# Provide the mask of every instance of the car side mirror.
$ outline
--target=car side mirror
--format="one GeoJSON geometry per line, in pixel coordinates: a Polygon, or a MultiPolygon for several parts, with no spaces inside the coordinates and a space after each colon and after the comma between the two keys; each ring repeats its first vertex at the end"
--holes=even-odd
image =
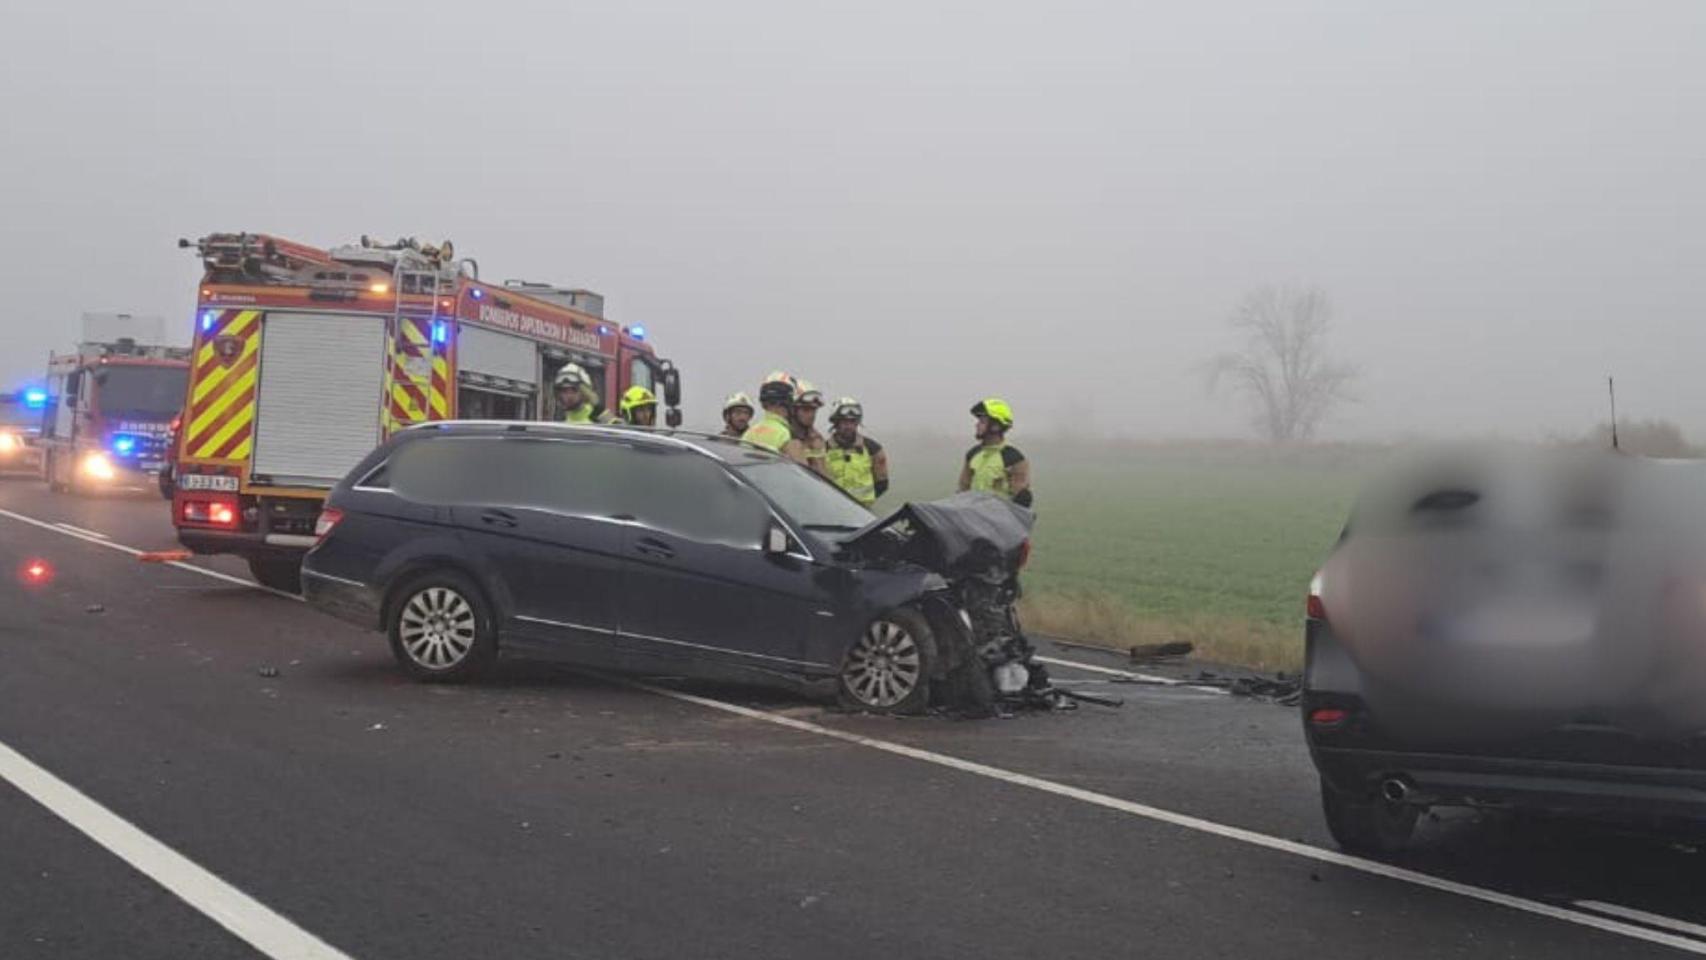
{"type": "Polygon", "coordinates": [[[767,531],[764,544],[765,553],[772,556],[786,554],[789,546],[789,537],[786,531],[780,525],[771,525],[767,531]]]}

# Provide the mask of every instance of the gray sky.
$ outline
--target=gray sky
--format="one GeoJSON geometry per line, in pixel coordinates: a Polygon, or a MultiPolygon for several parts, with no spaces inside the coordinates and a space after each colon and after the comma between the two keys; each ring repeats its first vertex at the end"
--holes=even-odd
{"type": "Polygon", "coordinates": [[[1247,286],[1272,281],[1317,282],[1335,299],[1337,352],[1364,366],[1363,400],[1330,425],[1329,436],[1579,429],[1603,414],[1603,374],[1615,371],[1625,414],[1669,417],[1706,439],[1706,56],[1706,2],[1429,2],[862,2],[334,4],[16,4],[7,9],[8,56],[0,61],[0,258],[11,305],[0,321],[0,378],[37,373],[50,347],[69,345],[82,309],[129,309],[177,317],[187,338],[199,265],[173,241],[216,230],[269,232],[328,246],[366,234],[452,240],[493,279],[516,277],[588,286],[605,294],[612,318],[648,325],[660,350],[683,365],[694,420],[778,365],[865,400],[872,432],[941,425],[970,431],[965,409],[980,394],[1008,396],[1026,429],[1041,432],[1088,402],[1095,428],[1144,436],[1239,435],[1245,416],[1230,402],[1203,398],[1199,362],[1227,342],[1223,318],[1247,286]]]}

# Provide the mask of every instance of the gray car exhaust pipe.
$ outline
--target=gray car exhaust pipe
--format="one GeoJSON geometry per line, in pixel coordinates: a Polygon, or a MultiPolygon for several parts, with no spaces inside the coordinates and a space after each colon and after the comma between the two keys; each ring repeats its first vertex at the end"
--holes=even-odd
{"type": "Polygon", "coordinates": [[[1380,788],[1381,795],[1386,800],[1394,804],[1403,803],[1411,798],[1412,789],[1406,780],[1396,777],[1390,777],[1382,781],[1380,788]]]}

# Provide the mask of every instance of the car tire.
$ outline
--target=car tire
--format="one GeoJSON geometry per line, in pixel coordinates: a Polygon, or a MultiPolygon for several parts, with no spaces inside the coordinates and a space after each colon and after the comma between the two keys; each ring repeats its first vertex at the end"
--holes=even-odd
{"type": "Polygon", "coordinates": [[[387,609],[386,629],[392,651],[399,664],[416,679],[432,682],[461,682],[477,678],[491,666],[497,655],[496,627],[491,608],[475,582],[459,572],[447,569],[426,572],[410,578],[393,591],[387,609]]]}
{"type": "Polygon", "coordinates": [[[903,606],[883,614],[867,625],[844,659],[838,682],[841,704],[849,709],[896,714],[914,714],[923,712],[930,702],[930,679],[936,667],[936,643],[927,619],[917,610],[903,606]]]}
{"type": "Polygon", "coordinates": [[[301,594],[301,558],[257,557],[250,557],[247,562],[252,575],[259,584],[274,590],[292,594],[301,594]]]}
{"type": "Polygon", "coordinates": [[[175,485],[173,469],[169,465],[162,467],[157,476],[157,481],[160,493],[165,500],[173,500],[175,485]]]}
{"type": "Polygon", "coordinates": [[[1323,810],[1329,831],[1340,847],[1348,853],[1378,856],[1395,856],[1407,849],[1423,808],[1417,805],[1394,803],[1379,796],[1373,790],[1361,795],[1344,792],[1333,787],[1323,777],[1321,784],[1323,810]]]}

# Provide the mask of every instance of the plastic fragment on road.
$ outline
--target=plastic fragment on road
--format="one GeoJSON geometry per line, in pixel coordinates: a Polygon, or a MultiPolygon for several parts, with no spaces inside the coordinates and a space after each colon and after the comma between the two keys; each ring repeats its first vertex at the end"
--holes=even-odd
{"type": "Polygon", "coordinates": [[[136,554],[138,561],[146,563],[161,563],[182,562],[190,559],[194,556],[189,550],[176,550],[147,551],[136,554]]]}

